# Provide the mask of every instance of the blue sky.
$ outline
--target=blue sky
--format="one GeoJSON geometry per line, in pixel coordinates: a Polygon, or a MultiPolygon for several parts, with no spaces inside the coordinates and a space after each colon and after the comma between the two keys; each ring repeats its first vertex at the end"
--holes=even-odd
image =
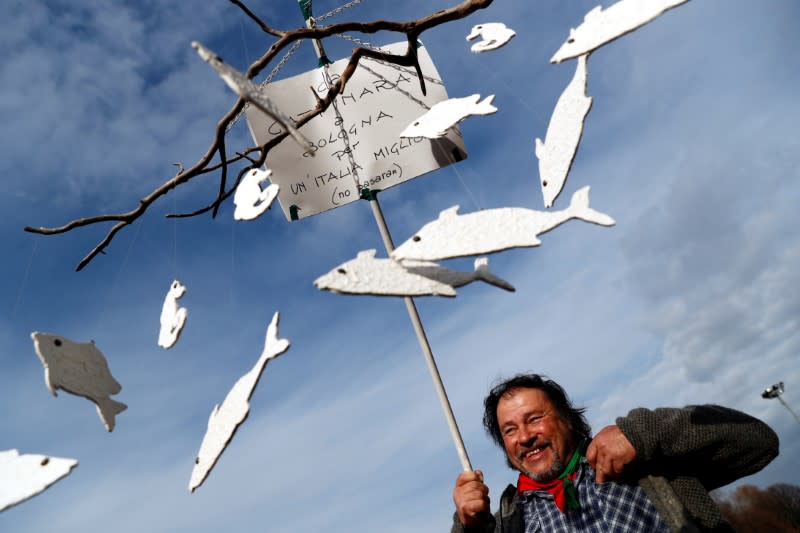
{"type": "MultiPolygon", "coordinates": [[[[0,391],[3,408],[0,448],[79,459],[73,473],[43,494],[0,515],[0,529],[11,531],[334,531],[443,531],[450,526],[452,484],[461,469],[402,300],[322,294],[311,285],[315,278],[367,248],[383,248],[369,209],[363,201],[290,224],[276,208],[254,222],[233,222],[233,204],[225,204],[216,219],[167,220],[162,215],[208,204],[218,185],[216,176],[200,178],[164,198],[79,274],[74,266],[108,229],[97,225],[50,238],[22,232],[25,225],[59,225],[73,218],[127,209],[174,173],[173,163],[192,164],[207,150],[214,125],[236,98],[188,44],[198,39],[241,70],[272,42],[228,2],[4,1],[0,101],[4,222],[0,227],[6,252],[0,284],[0,391]],[[115,398],[130,405],[107,435],[90,402],[62,392],[54,399],[47,391],[30,332],[47,331],[79,341],[95,340],[124,389],[115,398]],[[186,487],[211,409],[260,355],[266,327],[275,309],[281,311],[281,336],[293,342],[290,351],[268,365],[252,398],[250,415],[203,486],[190,495],[186,487]],[[177,346],[167,352],[156,345],[162,299],[175,276],[187,286],[188,323],[177,346]]],[[[777,402],[761,400],[760,390],[782,379],[787,403],[800,411],[800,234],[797,118],[800,60],[796,55],[800,6],[792,0],[694,0],[590,55],[588,93],[595,99],[572,171],[556,208],[580,187],[591,185],[591,205],[617,219],[613,229],[571,222],[542,237],[542,246],[492,255],[492,270],[518,287],[513,295],[481,284],[463,287],[457,298],[416,300],[474,467],[484,470],[496,503],[503,486],[516,478],[480,428],[481,401],[493,380],[522,371],[544,372],[564,385],[598,431],[631,408],[714,402],[743,410],[771,423],[781,438],[781,456],[746,483],[800,482],[800,427],[777,402]]],[[[549,58],[595,2],[496,0],[490,8],[422,35],[451,97],[494,93],[498,114],[464,121],[462,131],[469,154],[466,161],[383,192],[379,199],[396,242],[401,242],[444,209],[459,203],[463,212],[510,205],[542,209],[533,138],[543,137],[555,101],[574,73],[574,61],[550,66],[549,58]],[[475,23],[504,22],[518,33],[507,47],[475,56],[464,38],[475,23]]],[[[452,4],[443,1],[365,2],[332,21],[416,18],[452,4]]],[[[294,0],[249,3],[264,19],[285,30],[303,24],[294,0]]],[[[289,60],[281,76],[311,70],[317,62],[308,43],[289,60]]],[[[353,43],[333,38],[326,41],[332,59],[345,56],[353,43]]],[[[231,132],[229,149],[245,147],[250,138],[243,123],[231,132]]],[[[314,12],[323,14],[339,4],[316,0],[314,12]]],[[[382,45],[398,39],[381,35],[366,39],[382,45]]],[[[469,269],[469,260],[447,265],[469,269]]]]}

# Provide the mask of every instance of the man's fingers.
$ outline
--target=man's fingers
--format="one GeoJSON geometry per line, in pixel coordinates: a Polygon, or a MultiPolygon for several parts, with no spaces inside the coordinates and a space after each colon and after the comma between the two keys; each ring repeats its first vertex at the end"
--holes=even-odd
{"type": "Polygon", "coordinates": [[[465,503],[462,507],[466,515],[471,516],[476,516],[483,513],[487,512],[489,509],[489,502],[488,498],[480,498],[471,500],[465,503]]]}
{"type": "Polygon", "coordinates": [[[456,486],[460,486],[472,482],[476,482],[483,483],[483,476],[482,472],[478,470],[479,471],[465,471],[461,473],[458,477],[456,481],[456,486]]]}
{"type": "Polygon", "coordinates": [[[596,435],[587,448],[587,460],[597,473],[596,478],[598,482],[602,482],[620,477],[628,465],[636,459],[638,453],[622,432],[618,426],[612,425],[604,428],[596,435]]]}
{"type": "Polygon", "coordinates": [[[590,465],[594,468],[596,464],[597,458],[597,446],[593,439],[587,447],[586,458],[590,465]]]}

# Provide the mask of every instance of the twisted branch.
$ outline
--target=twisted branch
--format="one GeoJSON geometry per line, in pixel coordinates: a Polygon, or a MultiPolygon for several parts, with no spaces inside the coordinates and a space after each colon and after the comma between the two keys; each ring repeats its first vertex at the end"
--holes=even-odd
{"type": "MultiPolygon", "coordinates": [[[[388,54],[364,48],[355,48],[340,78],[328,90],[324,97],[317,96],[317,105],[314,111],[306,115],[295,124],[298,129],[325,111],[342,92],[355,72],[361,58],[366,57],[416,69],[424,95],[425,91],[424,79],[417,59],[416,44],[421,33],[436,26],[464,18],[477,10],[488,7],[493,0],[465,0],[454,6],[412,21],[400,22],[381,20],[365,23],[349,22],[314,28],[301,28],[289,31],[277,30],[260,19],[241,0],[229,0],[265,32],[278,38],[263,54],[247,68],[246,76],[252,80],[286,47],[297,40],[320,39],[347,32],[354,32],[370,34],[385,31],[404,33],[409,44],[406,53],[402,55],[388,54]]],[[[194,165],[187,169],[180,167],[177,174],[141,199],[134,209],[123,213],[99,215],[77,219],[58,227],[39,227],[25,226],[24,231],[45,235],[61,234],[80,227],[106,222],[116,222],[101,241],[78,263],[76,270],[80,271],[109,245],[118,232],[141,217],[152,204],[175,188],[196,177],[220,170],[220,185],[216,199],[209,205],[191,213],[166,215],[171,218],[181,218],[195,216],[211,211],[214,217],[221,204],[232,195],[244,175],[250,170],[263,165],[269,151],[285,139],[288,133],[284,132],[261,146],[249,148],[227,160],[224,138],[227,126],[244,108],[245,102],[239,97],[234,105],[217,123],[213,140],[206,152],[194,165]],[[246,159],[250,163],[240,170],[232,187],[226,191],[228,166],[246,159]],[[217,153],[221,155],[219,164],[210,164],[217,153]],[[248,155],[258,151],[258,157],[252,159],[248,155]]]]}

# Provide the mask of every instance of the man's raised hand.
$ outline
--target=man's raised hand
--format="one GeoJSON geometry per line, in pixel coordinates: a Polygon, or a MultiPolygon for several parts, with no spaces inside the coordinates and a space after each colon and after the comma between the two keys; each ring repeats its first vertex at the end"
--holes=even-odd
{"type": "Polygon", "coordinates": [[[616,425],[611,425],[602,429],[593,439],[587,448],[586,459],[596,472],[596,482],[601,483],[620,478],[627,466],[636,459],[637,455],[635,448],[616,425]]]}
{"type": "Polygon", "coordinates": [[[453,497],[459,521],[465,526],[475,526],[487,523],[491,515],[489,493],[489,489],[483,482],[483,475],[480,470],[463,472],[458,476],[453,493],[453,497]]]}

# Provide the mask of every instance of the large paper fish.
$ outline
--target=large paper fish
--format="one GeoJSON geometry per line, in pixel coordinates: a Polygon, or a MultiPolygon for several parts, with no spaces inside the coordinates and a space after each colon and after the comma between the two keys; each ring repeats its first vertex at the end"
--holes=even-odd
{"type": "Polygon", "coordinates": [[[202,484],[233,437],[234,433],[249,414],[249,400],[268,361],[282,354],[289,348],[290,344],[288,340],[278,338],[279,313],[276,311],[266,333],[264,350],[253,368],[245,374],[236,382],[223,401],[221,405],[215,405],[209,418],[207,430],[200,447],[190,479],[189,489],[191,493],[202,484]]]}
{"type": "Polygon", "coordinates": [[[459,216],[457,205],[441,212],[437,219],[424,225],[417,233],[392,252],[392,258],[403,261],[411,259],[433,261],[451,258],[486,254],[517,247],[531,247],[540,245],[538,236],[574,218],[609,227],[615,223],[612,217],[589,208],[589,185],[575,192],[568,208],[557,211],[539,211],[523,208],[507,208],[487,209],[459,216]]]}
{"type": "Polygon", "coordinates": [[[457,295],[454,289],[479,280],[513,292],[513,286],[489,272],[487,258],[476,259],[474,272],[464,272],[448,269],[432,262],[412,261],[401,263],[392,259],[379,259],[375,257],[377,250],[371,249],[360,252],[357,257],[338,266],[313,282],[318,289],[344,294],[386,296],[427,296],[431,295],[453,297],[457,295]]]}
{"type": "Polygon", "coordinates": [[[271,177],[271,170],[264,171],[257,169],[253,169],[246,174],[237,187],[235,192],[233,201],[236,207],[234,213],[234,220],[253,220],[265,212],[277,196],[279,192],[279,184],[272,184],[262,190],[261,184],[271,177]]]}
{"type": "Polygon", "coordinates": [[[472,53],[480,53],[497,49],[505,45],[515,36],[515,32],[502,23],[486,23],[475,25],[465,40],[470,41],[478,37],[483,38],[471,46],[472,53]]]}
{"type": "Polygon", "coordinates": [[[176,279],[172,283],[164,300],[160,317],[160,328],[159,332],[158,345],[166,349],[170,348],[176,343],[179,338],[186,321],[188,314],[186,307],[179,307],[177,300],[183,296],[187,288],[176,279]]]}
{"type": "Polygon", "coordinates": [[[562,189],[574,159],[583,131],[584,120],[592,105],[592,98],[586,96],[587,73],[587,56],[583,55],[578,58],[576,70],[572,80],[558,99],[549,123],[544,143],[537,137],[535,141],[535,153],[539,161],[539,171],[541,188],[546,208],[550,208],[562,189]]]}
{"type": "Polygon", "coordinates": [[[262,88],[255,84],[243,74],[225,63],[220,57],[197,41],[190,43],[203,60],[210,64],[230,88],[243,99],[247,101],[272,118],[297,141],[304,150],[314,156],[311,144],[295,127],[293,121],[276,107],[262,88]]]}
{"type": "Polygon", "coordinates": [[[70,459],[31,454],[20,455],[16,449],[0,451],[0,512],[24,501],[42,492],[61,479],[67,476],[78,463],[76,459],[70,459]]]}
{"type": "Polygon", "coordinates": [[[93,343],[77,343],[64,337],[34,331],[31,335],[35,349],[44,367],[46,384],[51,393],[56,397],[58,388],[88,399],[96,404],[97,411],[107,431],[111,432],[115,426],[115,416],[125,410],[127,406],[110,398],[110,396],[121,392],[121,386],[112,376],[106,359],[93,343]]]}
{"type": "Polygon", "coordinates": [[[564,60],[586,54],[605,44],[618,38],[648,23],[666,11],[687,2],[689,0],[621,0],[604,10],[601,6],[597,6],[586,14],[583,23],[576,29],[570,29],[568,38],[551,59],[551,63],[558,63],[564,60]]]}
{"type": "Polygon", "coordinates": [[[479,103],[480,97],[479,93],[467,97],[459,98],[453,98],[437,103],[403,130],[399,137],[425,137],[433,139],[444,137],[448,130],[469,116],[478,115],[488,115],[496,112],[497,108],[492,105],[494,95],[489,96],[479,103]]]}

